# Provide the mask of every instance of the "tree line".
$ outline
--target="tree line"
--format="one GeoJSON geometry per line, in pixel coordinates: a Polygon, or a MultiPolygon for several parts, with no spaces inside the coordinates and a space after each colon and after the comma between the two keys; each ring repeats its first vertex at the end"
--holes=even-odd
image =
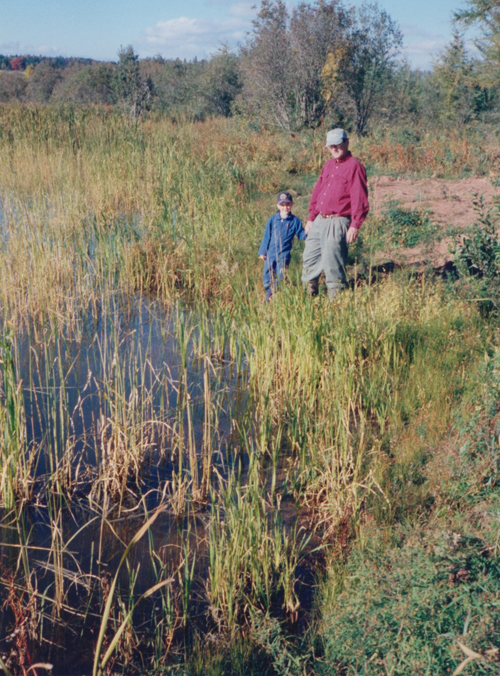
{"type": "Polygon", "coordinates": [[[455,14],[455,31],[452,41],[436,58],[430,71],[413,70],[401,56],[402,34],[396,22],[375,3],[366,3],[358,8],[346,7],[341,0],[317,0],[289,9],[283,0],[263,0],[249,36],[234,52],[223,46],[208,59],[187,61],[158,57],[140,59],[131,46],[120,49],[117,62],[22,56],[10,57],[0,56],[0,102],[22,101],[43,104],[69,103],[117,106],[134,119],[149,111],[158,111],[174,118],[202,119],[208,116],[244,115],[252,124],[292,132],[327,124],[339,124],[363,134],[376,124],[423,121],[462,124],[475,120],[493,118],[498,115],[500,72],[500,0],[467,0],[465,8],[455,14]],[[471,25],[477,25],[479,35],[475,57],[466,47],[464,32],[471,25]]]}

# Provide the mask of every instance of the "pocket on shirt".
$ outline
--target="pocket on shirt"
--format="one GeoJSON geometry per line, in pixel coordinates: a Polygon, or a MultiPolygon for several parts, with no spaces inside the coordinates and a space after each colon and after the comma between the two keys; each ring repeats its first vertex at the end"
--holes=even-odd
{"type": "Polygon", "coordinates": [[[344,198],[349,196],[348,184],[348,180],[342,177],[335,177],[332,187],[332,195],[336,198],[344,198]]]}

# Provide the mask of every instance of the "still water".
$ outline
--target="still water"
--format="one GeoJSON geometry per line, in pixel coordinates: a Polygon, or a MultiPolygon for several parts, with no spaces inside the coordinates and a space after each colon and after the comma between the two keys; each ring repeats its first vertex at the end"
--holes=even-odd
{"type": "MultiPolygon", "coordinates": [[[[25,447],[29,462],[29,498],[12,512],[1,514],[0,568],[4,591],[22,579],[26,595],[33,594],[37,614],[46,621],[45,642],[38,646],[39,657],[55,664],[55,673],[89,673],[101,605],[90,600],[96,586],[108,585],[126,546],[151,512],[161,503],[165,508],[148,533],[131,552],[119,579],[126,588],[131,570],[137,570],[133,593],[141,594],[158,581],[158,566],[180,579],[179,566],[188,565],[193,594],[205,584],[206,551],[205,528],[211,505],[193,502],[192,486],[199,481],[208,452],[210,477],[227,478],[238,458],[240,477],[247,469],[246,459],[239,452],[234,423],[245,419],[250,404],[248,367],[242,355],[230,358],[229,327],[200,319],[192,309],[168,308],[139,296],[132,299],[118,297],[98,314],[93,313],[71,328],[32,325],[10,338],[17,379],[24,404],[26,427],[25,447]],[[129,453],[134,460],[122,477],[121,491],[106,491],[109,456],[129,453]],[[75,629],[74,611],[89,614],[83,629],[75,629]],[[58,584],[65,590],[54,603],[58,584]]],[[[0,617],[0,646],[6,659],[12,646],[8,634],[17,621],[12,603],[0,617]]],[[[150,621],[156,606],[143,604],[150,621]]],[[[168,611],[178,615],[179,607],[168,611]]]]}

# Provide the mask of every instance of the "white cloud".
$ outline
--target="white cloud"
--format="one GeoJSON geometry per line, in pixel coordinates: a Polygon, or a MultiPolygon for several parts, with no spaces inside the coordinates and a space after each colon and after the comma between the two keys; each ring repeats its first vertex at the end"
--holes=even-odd
{"type": "Polygon", "coordinates": [[[53,56],[62,56],[61,51],[57,45],[37,44],[39,45],[17,42],[4,42],[0,41],[0,53],[8,55],[24,55],[28,54],[32,55],[53,56]]]}
{"type": "Polygon", "coordinates": [[[421,27],[413,24],[410,24],[401,26],[401,30],[406,37],[411,37],[417,39],[421,38],[425,39],[432,38],[443,38],[444,36],[440,33],[429,32],[421,27]]]}
{"type": "Polygon", "coordinates": [[[405,56],[407,56],[412,66],[418,68],[431,69],[433,61],[449,42],[449,38],[441,33],[436,33],[427,31],[416,25],[404,25],[401,27],[404,37],[404,46],[402,51],[405,56]]]}
{"type": "Polygon", "coordinates": [[[230,5],[227,9],[225,18],[192,18],[185,16],[158,22],[155,26],[146,28],[146,43],[167,57],[193,58],[195,56],[202,57],[214,51],[223,43],[233,46],[238,42],[244,39],[251,26],[251,21],[256,12],[252,9],[253,3],[247,2],[237,2],[230,5]]]}

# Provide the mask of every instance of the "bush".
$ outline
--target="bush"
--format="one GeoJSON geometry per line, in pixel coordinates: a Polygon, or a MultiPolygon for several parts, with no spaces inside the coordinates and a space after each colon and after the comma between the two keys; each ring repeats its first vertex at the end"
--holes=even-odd
{"type": "Polygon", "coordinates": [[[459,232],[455,234],[455,261],[458,273],[460,278],[456,286],[459,293],[480,303],[482,309],[498,309],[500,305],[500,241],[496,230],[500,227],[499,211],[500,207],[497,201],[492,207],[487,205],[483,196],[475,195],[474,204],[477,214],[477,219],[475,223],[466,229],[465,233],[459,232]]]}
{"type": "Polygon", "coordinates": [[[467,229],[465,236],[457,249],[458,254],[457,263],[461,264],[462,270],[471,275],[483,276],[490,280],[494,280],[500,278],[500,243],[497,233],[497,228],[499,224],[499,205],[488,209],[483,196],[475,195],[474,203],[478,217],[477,221],[467,229]]]}

